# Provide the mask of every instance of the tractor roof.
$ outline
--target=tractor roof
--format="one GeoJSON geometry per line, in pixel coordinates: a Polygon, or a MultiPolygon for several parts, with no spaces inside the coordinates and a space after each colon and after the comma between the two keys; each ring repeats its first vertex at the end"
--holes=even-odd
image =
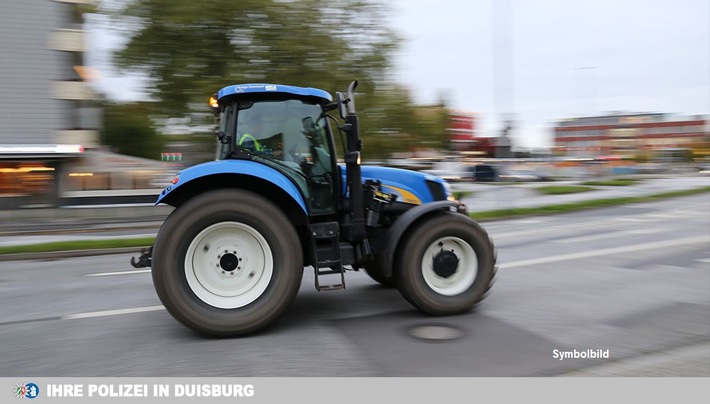
{"type": "Polygon", "coordinates": [[[333,100],[332,96],[327,92],[320,89],[277,84],[255,83],[250,84],[242,84],[232,85],[222,88],[218,93],[217,97],[219,100],[229,96],[238,96],[242,94],[247,95],[256,95],[260,94],[267,95],[276,95],[278,94],[290,96],[295,96],[298,98],[315,98],[320,102],[329,102],[333,100]]]}

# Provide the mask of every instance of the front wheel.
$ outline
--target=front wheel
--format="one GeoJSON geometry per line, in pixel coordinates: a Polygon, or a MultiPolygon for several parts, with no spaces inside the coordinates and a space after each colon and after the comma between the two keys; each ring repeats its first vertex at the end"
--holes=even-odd
{"type": "Polygon", "coordinates": [[[367,262],[364,266],[365,272],[374,280],[386,288],[392,288],[396,286],[395,283],[394,276],[385,274],[377,259],[375,259],[370,262],[367,262]]]}
{"type": "Polygon", "coordinates": [[[262,329],[277,319],[294,299],[300,286],[303,270],[303,262],[299,239],[291,223],[281,210],[263,197],[243,190],[217,190],[198,196],[179,207],[171,214],[160,229],[153,248],[152,272],[155,289],[162,303],[173,317],[188,327],[205,334],[217,336],[238,336],[262,329]]]}
{"type": "Polygon", "coordinates": [[[471,309],[485,297],[493,282],[496,268],[496,256],[494,248],[486,232],[476,222],[461,214],[445,212],[426,219],[408,232],[398,252],[396,272],[398,288],[407,301],[420,310],[431,315],[445,315],[461,313],[471,309]]]}

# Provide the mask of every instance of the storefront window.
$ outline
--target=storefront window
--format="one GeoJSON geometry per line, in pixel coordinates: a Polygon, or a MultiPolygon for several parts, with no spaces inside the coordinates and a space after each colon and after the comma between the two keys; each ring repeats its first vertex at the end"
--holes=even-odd
{"type": "Polygon", "coordinates": [[[0,196],[40,195],[49,193],[54,183],[55,174],[53,168],[39,162],[4,162],[0,164],[0,196]]]}
{"type": "Polygon", "coordinates": [[[164,188],[174,176],[174,172],[148,171],[130,171],[108,172],[100,172],[78,171],[66,173],[66,191],[126,190],[134,190],[164,188]]]}

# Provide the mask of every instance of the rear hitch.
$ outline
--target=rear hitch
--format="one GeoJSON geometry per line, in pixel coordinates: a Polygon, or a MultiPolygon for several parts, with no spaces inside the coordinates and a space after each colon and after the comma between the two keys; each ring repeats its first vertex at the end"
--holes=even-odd
{"type": "Polygon", "coordinates": [[[131,265],[135,268],[143,268],[151,266],[152,250],[152,246],[146,249],[142,249],[141,254],[136,262],[135,257],[131,257],[131,265]]]}

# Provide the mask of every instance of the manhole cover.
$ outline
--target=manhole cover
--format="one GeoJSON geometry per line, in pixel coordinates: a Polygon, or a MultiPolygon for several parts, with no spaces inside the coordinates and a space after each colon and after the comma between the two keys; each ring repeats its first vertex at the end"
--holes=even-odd
{"type": "Polygon", "coordinates": [[[463,331],[454,327],[446,325],[417,325],[409,329],[408,332],[412,337],[422,340],[429,341],[447,341],[459,339],[464,335],[463,331]]]}

